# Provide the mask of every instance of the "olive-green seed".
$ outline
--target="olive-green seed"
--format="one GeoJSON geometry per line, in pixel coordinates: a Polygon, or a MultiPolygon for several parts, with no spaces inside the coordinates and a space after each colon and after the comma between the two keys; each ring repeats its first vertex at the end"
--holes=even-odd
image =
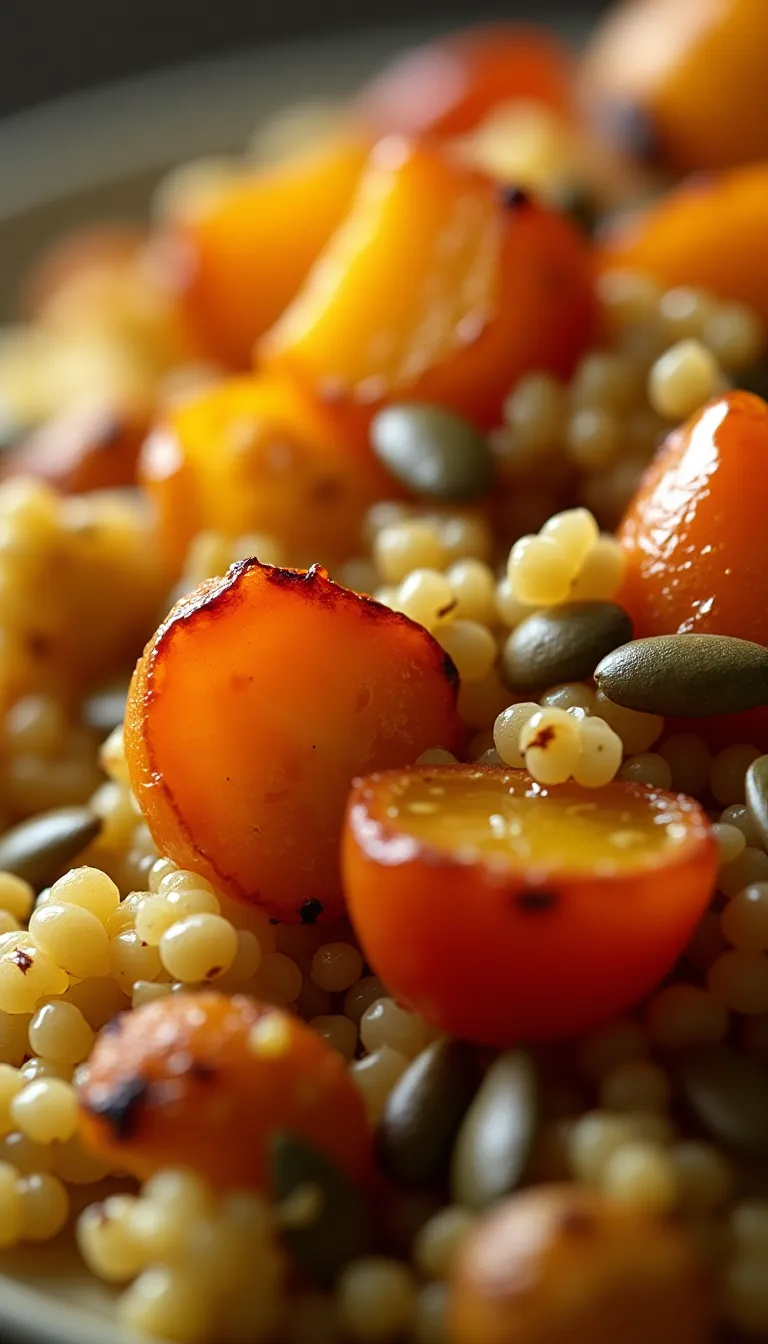
{"type": "Polygon", "coordinates": [[[751,817],[766,847],[768,848],[768,755],[763,755],[753,762],[749,767],[746,774],[745,793],[746,803],[751,817]]]}
{"type": "Polygon", "coordinates": [[[709,1137],[746,1156],[761,1157],[768,1156],[768,1071],[756,1062],[722,1045],[692,1047],[679,1057],[679,1075],[684,1095],[692,1112],[709,1137]]]}
{"type": "Polygon", "coordinates": [[[83,704],[82,717],[84,725],[93,730],[102,740],[124,721],[128,686],[123,684],[103,688],[87,697],[83,704]]]}
{"type": "Polygon", "coordinates": [[[637,640],[616,649],[606,656],[594,672],[597,685],[611,701],[623,707],[644,712],[682,717],[698,717],[742,712],[768,703],[768,649],[758,644],[728,636],[697,634],[672,634],[637,640]]]}
{"type": "Polygon", "coordinates": [[[102,820],[87,807],[70,806],[44,812],[19,823],[0,836],[0,870],[10,872],[24,879],[37,891],[51,884],[82,852],[101,830],[102,820]]]}
{"type": "Polygon", "coordinates": [[[295,1134],[279,1131],[271,1135],[268,1147],[269,1179],[272,1197],[286,1212],[281,1229],[283,1242],[297,1265],[312,1278],[324,1284],[331,1283],[346,1263],[368,1252],[372,1244],[371,1227],[365,1202],[361,1194],[344,1174],[327,1158],[295,1134]]]}
{"type": "Polygon", "coordinates": [[[610,652],[632,638],[632,620],[623,608],[611,602],[585,601],[564,604],[558,607],[536,611],[524,619],[508,637],[502,653],[502,672],[507,685],[515,689],[526,690],[586,679],[592,675],[598,663],[610,652]]]}
{"type": "Polygon", "coordinates": [[[380,412],[371,425],[371,442],[375,454],[393,476],[415,494],[445,501],[465,501],[479,498],[490,491],[493,478],[493,462],[488,444],[470,423],[454,413],[433,405],[413,403],[395,405],[380,412]]]}
{"type": "Polygon", "coordinates": [[[520,1050],[502,1054],[490,1067],[465,1117],[454,1148],[451,1169],[451,1191],[454,1202],[480,1211],[516,1188],[523,1177],[535,1140],[539,1117],[539,1082],[535,1064],[529,1052],[520,1050]]]}
{"type": "Polygon", "coordinates": [[[452,1149],[461,1124],[478,1086],[479,1074],[476,1050],[457,1040],[439,1040],[431,1044],[414,1059],[390,1092],[376,1135],[377,1152],[381,1168],[402,1185],[423,1187],[441,1183],[447,1175],[452,1149]]]}

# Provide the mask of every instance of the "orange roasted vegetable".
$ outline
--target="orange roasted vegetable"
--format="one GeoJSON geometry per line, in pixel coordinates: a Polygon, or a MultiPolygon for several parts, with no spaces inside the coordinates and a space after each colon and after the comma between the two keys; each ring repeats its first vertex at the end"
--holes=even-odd
{"type": "MultiPolygon", "coordinates": [[[[637,637],[677,632],[731,635],[768,646],[768,554],[765,537],[768,502],[768,404],[751,394],[735,390],[708,404],[681,428],[671,433],[649,468],[621,526],[619,534],[628,562],[621,601],[632,616],[637,637]]],[[[768,748],[768,710],[758,710],[701,725],[717,739],[749,741],[768,748]]]]}
{"type": "Polygon", "coordinates": [[[169,275],[193,327],[210,354],[235,369],[248,369],[255,340],[276,321],[303,281],[313,261],[347,211],[367,150],[362,142],[346,138],[300,158],[244,174],[201,203],[199,207],[168,222],[166,240],[172,262],[169,275]]]}
{"type": "Polygon", "coordinates": [[[768,323],[768,269],[764,264],[765,243],[768,232],[768,161],[709,177],[694,178],[638,216],[619,223],[607,233],[601,251],[602,268],[627,268],[649,273],[669,285],[692,285],[709,289],[721,298],[740,301],[754,308],[768,323]]]}
{"type": "Polygon", "coordinates": [[[359,1183],[369,1176],[370,1134],[361,1093],[351,1079],[342,1057],[294,1014],[242,997],[209,992],[173,995],[118,1016],[102,1031],[89,1061],[88,1077],[79,1089],[81,1133],[90,1150],[143,1180],[165,1166],[185,1166],[207,1177],[218,1188],[266,1186],[268,1146],[271,1134],[285,1130],[304,1137],[359,1183]]]}
{"type": "Polygon", "coordinates": [[[318,566],[306,573],[265,566],[252,559],[232,566],[225,579],[212,581],[178,603],[150,643],[134,674],[126,711],[125,742],[133,789],[160,851],[211,880],[218,889],[287,922],[311,922],[321,914],[331,919],[344,908],[337,850],[351,779],[368,770],[412,763],[430,745],[456,746],[459,738],[455,666],[428,633],[402,615],[336,585],[318,566]]]}
{"type": "Polygon", "coordinates": [[[139,450],[147,428],[146,418],[137,408],[123,407],[103,402],[77,405],[41,425],[0,459],[0,480],[16,475],[40,478],[64,493],[82,493],[135,484],[139,450]]]}
{"type": "Polygon", "coordinates": [[[340,418],[365,423],[374,409],[391,399],[433,401],[460,412],[483,427],[499,423],[503,398],[522,373],[543,368],[567,377],[592,335],[595,311],[590,261],[586,243],[570,223],[517,190],[508,190],[461,163],[448,150],[391,137],[376,146],[348,217],[319,259],[304,288],[259,348],[264,366],[292,374],[331,404],[340,418]]]}
{"type": "Polygon", "coordinates": [[[573,784],[550,787],[537,784],[522,770],[458,765],[389,772],[358,781],[351,795],[343,844],[343,872],[349,912],[369,964],[396,998],[419,1012],[441,1030],[485,1045],[506,1046],[516,1042],[573,1037],[613,1016],[652,991],[680,955],[711,896],[717,871],[716,849],[705,814],[694,800],[623,782],[592,790],[573,784]]]}
{"type": "Polygon", "coordinates": [[[564,115],[571,112],[573,75],[572,58],[566,48],[549,32],[530,26],[511,23],[496,23],[469,28],[442,37],[399,55],[363,88],[358,103],[361,113],[380,135],[395,132],[409,134],[433,133],[447,137],[463,134],[473,129],[500,104],[516,101],[539,102],[564,115]]]}
{"type": "Polygon", "coordinates": [[[372,502],[399,494],[398,487],[366,447],[344,444],[328,410],[295,384],[276,378],[241,377],[223,382],[165,410],[142,449],[140,479],[158,508],[161,532],[167,552],[178,567],[194,534],[208,528],[233,536],[260,532],[279,539],[293,562],[333,561],[361,552],[360,520],[372,502]]]}
{"type": "Polygon", "coordinates": [[[612,8],[587,49],[581,72],[581,87],[585,105],[600,129],[613,143],[631,154],[649,155],[676,172],[715,169],[749,162],[768,155],[768,12],[764,0],[625,0],[612,8]]]}
{"type": "Polygon", "coordinates": [[[570,1184],[545,1186],[524,1191],[500,1203],[469,1232],[458,1253],[449,1296],[449,1337],[453,1344],[619,1344],[710,1344],[713,1326],[713,1300],[702,1260],[683,1228],[654,1212],[608,1200],[596,1191],[570,1184]]]}

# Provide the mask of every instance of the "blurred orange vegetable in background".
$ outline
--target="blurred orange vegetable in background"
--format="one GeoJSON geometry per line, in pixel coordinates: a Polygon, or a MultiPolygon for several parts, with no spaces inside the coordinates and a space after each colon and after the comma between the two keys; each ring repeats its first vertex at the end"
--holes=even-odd
{"type": "Polygon", "coordinates": [[[291,561],[339,560],[361,550],[360,523],[367,507],[377,499],[397,496],[400,490],[365,445],[345,444],[328,410],[294,383],[271,377],[244,377],[225,381],[164,412],[146,442],[141,454],[140,479],[158,508],[163,544],[178,569],[193,535],[208,528],[233,537],[249,533],[263,533],[284,545],[291,561]]]}
{"type": "Polygon", "coordinates": [[[445,35],[429,43],[411,49],[395,59],[365,86],[357,103],[361,114],[379,134],[432,132],[444,136],[461,135],[472,129],[500,104],[512,101],[541,102],[559,113],[568,114],[572,105],[573,61],[566,47],[551,32],[510,22],[476,26],[445,35]]]}
{"type": "Polygon", "coordinates": [[[303,289],[259,347],[263,366],[295,376],[331,405],[340,418],[363,425],[381,403],[400,397],[435,402],[460,412],[483,427],[498,423],[504,398],[521,373],[542,368],[567,377],[593,333],[595,313],[590,254],[585,240],[566,219],[517,190],[508,191],[440,148],[391,137],[375,147],[348,217],[319,259],[303,289]]]}
{"type": "Polygon", "coordinates": [[[691,179],[640,214],[620,222],[606,234],[601,250],[602,265],[609,268],[628,268],[649,273],[671,286],[684,284],[704,287],[722,298],[737,300],[750,306],[768,322],[768,268],[764,262],[768,235],[768,161],[713,176],[691,179]]]}
{"type": "Polygon", "coordinates": [[[584,104],[601,131],[626,153],[645,152],[675,172],[720,168],[749,162],[768,155],[768,8],[763,0],[627,0],[611,7],[588,47],[581,68],[580,81],[584,104]]]}
{"type": "Polygon", "coordinates": [[[179,294],[190,323],[209,353],[234,369],[245,369],[250,365],[254,341],[274,323],[301,284],[311,264],[347,210],[367,152],[363,142],[346,137],[296,159],[245,173],[199,201],[196,207],[168,221],[165,240],[170,283],[179,294]]]}
{"type": "Polygon", "coordinates": [[[0,480],[17,475],[31,476],[44,480],[64,493],[82,493],[134,484],[140,447],[147,430],[146,416],[136,408],[116,406],[96,399],[93,403],[77,405],[42,424],[0,459],[0,480]]]}

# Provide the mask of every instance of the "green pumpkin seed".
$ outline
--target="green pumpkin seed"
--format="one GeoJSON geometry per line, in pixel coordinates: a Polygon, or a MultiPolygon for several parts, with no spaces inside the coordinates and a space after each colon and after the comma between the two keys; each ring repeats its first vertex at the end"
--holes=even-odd
{"type": "Polygon", "coordinates": [[[631,639],[632,629],[631,619],[624,609],[612,602],[587,601],[569,603],[547,610],[536,611],[526,618],[508,637],[502,655],[502,670],[507,685],[517,690],[528,690],[591,677],[598,663],[610,652],[631,639]]]}
{"type": "Polygon", "coordinates": [[[637,640],[613,651],[599,664],[594,675],[598,686],[612,702],[627,708],[651,713],[684,717],[698,717],[742,712],[768,703],[768,649],[756,643],[726,636],[698,634],[673,634],[637,640]]]}
{"type": "Polygon", "coordinates": [[[751,816],[764,842],[768,848],[768,755],[763,755],[753,762],[747,770],[745,790],[746,802],[751,816]]]}
{"type": "Polygon", "coordinates": [[[0,836],[0,870],[13,873],[27,881],[38,891],[51,884],[64,868],[70,865],[99,833],[102,827],[102,820],[87,807],[72,806],[41,813],[18,824],[0,836]]]}
{"type": "Polygon", "coordinates": [[[116,686],[106,687],[88,697],[83,704],[82,716],[84,724],[95,732],[103,740],[118,726],[123,723],[128,689],[126,684],[116,686]]]}
{"type": "Polygon", "coordinates": [[[367,1208],[361,1194],[346,1176],[326,1157],[297,1135],[276,1131],[271,1135],[268,1150],[270,1188],[273,1199],[283,1205],[282,1239],[298,1266],[314,1279],[326,1284],[331,1282],[347,1262],[369,1251],[372,1240],[367,1208]]]}
{"type": "Polygon", "coordinates": [[[427,498],[449,501],[464,501],[478,498],[488,493],[493,481],[493,464],[488,444],[469,422],[447,410],[429,404],[405,403],[386,408],[376,416],[371,426],[371,441],[374,452],[390,473],[411,491],[427,498]]]}
{"type": "Polygon", "coordinates": [[[402,1075],[389,1095],[377,1133],[377,1152],[382,1169],[399,1183],[411,1186],[428,1186],[441,1183],[446,1176],[454,1143],[462,1121],[477,1088],[479,1076],[476,1052],[470,1045],[454,1040],[440,1040],[431,1044],[416,1057],[402,1075]]]}
{"type": "Polygon", "coordinates": [[[490,1067],[461,1127],[453,1153],[450,1188],[455,1202],[480,1211],[515,1189],[521,1180],[535,1140],[539,1116],[539,1082],[533,1058],[526,1051],[513,1051],[501,1055],[490,1067]]]}
{"type": "Polygon", "coordinates": [[[746,1156],[768,1157],[768,1071],[756,1062],[722,1045],[692,1047],[680,1057],[680,1080],[687,1103],[709,1137],[746,1156]]]}

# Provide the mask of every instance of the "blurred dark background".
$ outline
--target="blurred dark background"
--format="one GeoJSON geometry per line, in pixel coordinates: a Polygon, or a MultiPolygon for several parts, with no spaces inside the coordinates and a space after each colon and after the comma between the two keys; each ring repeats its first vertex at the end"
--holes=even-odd
{"type": "MultiPolygon", "coordinates": [[[[418,20],[450,23],[475,18],[480,14],[535,18],[543,9],[535,0],[510,0],[473,4],[465,0],[283,0],[0,0],[0,117],[64,93],[164,65],[270,41],[304,37],[340,29],[418,20]]],[[[607,0],[555,0],[543,8],[589,19],[606,7],[607,0]]]]}

